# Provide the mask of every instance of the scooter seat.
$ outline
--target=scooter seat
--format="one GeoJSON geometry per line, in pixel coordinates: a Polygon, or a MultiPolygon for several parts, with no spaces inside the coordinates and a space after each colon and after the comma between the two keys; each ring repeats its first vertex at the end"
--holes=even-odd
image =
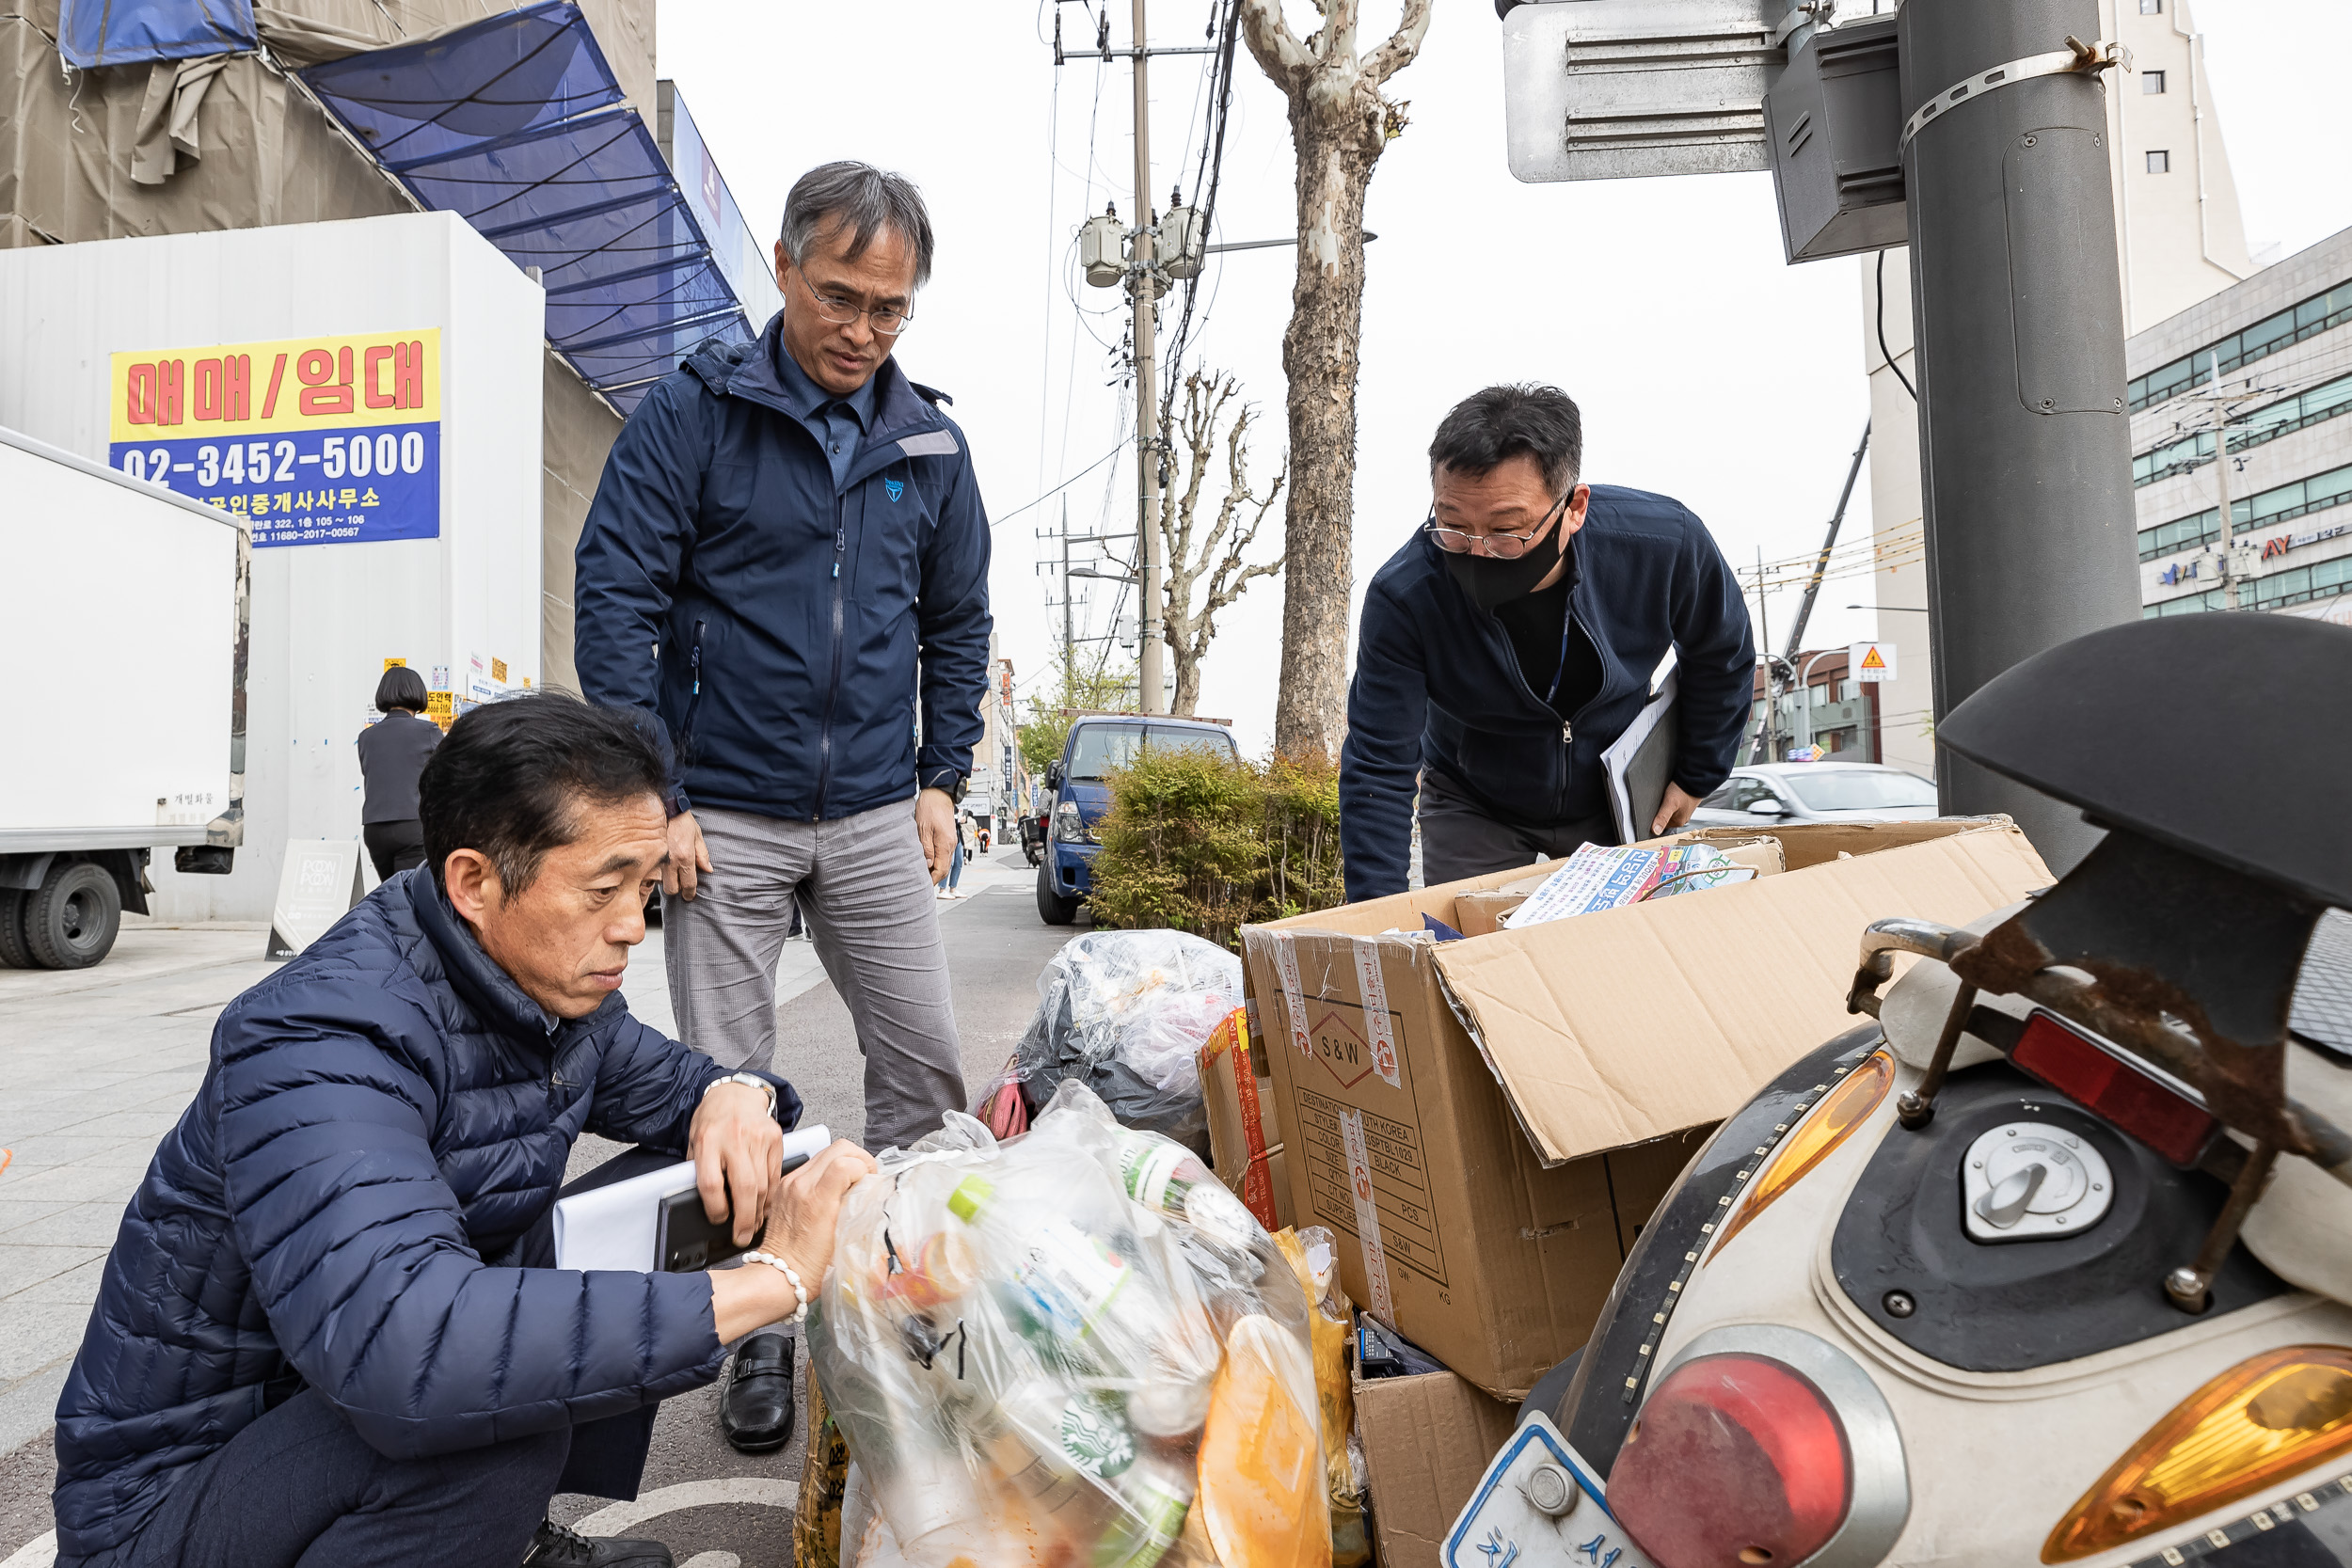
{"type": "Polygon", "coordinates": [[[2024,660],[1974,692],[1937,725],[1937,742],[1987,768],[2078,807],[2097,825],[2131,832],[2328,906],[2352,909],[2352,812],[2345,807],[2346,782],[2352,780],[2352,628],[2280,613],[2209,612],[2130,623],[2081,637],[2024,660]]]}

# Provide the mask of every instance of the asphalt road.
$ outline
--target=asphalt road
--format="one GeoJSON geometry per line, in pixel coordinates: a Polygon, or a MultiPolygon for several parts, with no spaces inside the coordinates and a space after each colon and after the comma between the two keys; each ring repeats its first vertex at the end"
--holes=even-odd
{"type": "MultiPolygon", "coordinates": [[[[800,1436],[777,1454],[751,1458],[733,1451],[718,1433],[716,1386],[666,1402],[659,1415],[641,1498],[624,1526],[606,1498],[558,1497],[553,1516],[596,1534],[645,1534],[669,1544],[678,1563],[695,1568],[789,1568],[791,1514],[804,1459],[800,1436]]],[[[967,1086],[975,1100],[1005,1063],[1036,1008],[1036,975],[1063,942],[1087,927],[1050,927],[1040,920],[1034,899],[1035,875],[1015,847],[967,865],[960,887],[965,897],[939,904],[967,1086]]],[[[846,1007],[829,984],[821,983],[779,1006],[776,1068],[804,1098],[804,1122],[821,1122],[845,1138],[858,1139],[863,1130],[863,1067],[846,1007]]],[[[804,1352],[797,1377],[805,1386],[804,1352]]]]}

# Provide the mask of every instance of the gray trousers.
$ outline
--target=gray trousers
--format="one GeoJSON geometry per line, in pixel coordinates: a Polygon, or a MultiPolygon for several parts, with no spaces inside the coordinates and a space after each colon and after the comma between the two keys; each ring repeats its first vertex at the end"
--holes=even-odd
{"type": "Polygon", "coordinates": [[[1611,847],[1619,841],[1613,812],[1605,809],[1595,817],[1545,827],[1529,827],[1498,820],[1441,771],[1432,767],[1423,772],[1418,814],[1422,841],[1423,883],[1430,886],[1565,857],[1586,842],[1611,847]]]}
{"type": "Polygon", "coordinates": [[[789,1077],[788,1065],[776,1062],[774,979],[796,902],[826,974],[849,1008],[865,1062],[866,1147],[904,1147],[938,1126],[946,1110],[968,1108],[937,906],[909,800],[838,820],[809,823],[722,810],[696,810],[713,870],[702,876],[693,900],[665,895],[662,911],[665,961],[671,999],[684,1042],[725,1066],[771,1069],[789,1077]]]}

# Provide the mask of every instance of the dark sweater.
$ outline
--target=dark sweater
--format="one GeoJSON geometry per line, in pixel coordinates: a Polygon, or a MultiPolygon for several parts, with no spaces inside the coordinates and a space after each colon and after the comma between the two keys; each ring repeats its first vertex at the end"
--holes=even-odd
{"type": "Polygon", "coordinates": [[[418,782],[427,760],[443,736],[438,726],[402,709],[393,709],[383,721],[363,730],[357,741],[365,786],[361,826],[419,818],[420,814],[418,782]]]}

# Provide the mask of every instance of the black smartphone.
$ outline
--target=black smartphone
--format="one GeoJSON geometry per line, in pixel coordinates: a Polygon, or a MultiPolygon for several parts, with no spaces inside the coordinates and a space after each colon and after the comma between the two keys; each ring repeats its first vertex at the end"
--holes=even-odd
{"type": "MultiPolygon", "coordinates": [[[[750,1248],[734,1242],[731,1218],[714,1223],[707,1216],[698,1188],[691,1188],[660,1199],[657,1222],[657,1268],[662,1272],[689,1272],[707,1269],[735,1258],[750,1248]]],[[[831,1139],[822,1126],[787,1135],[779,1174],[787,1174],[803,1165],[831,1139]]]]}
{"type": "Polygon", "coordinates": [[[658,1220],[657,1254],[660,1272],[688,1272],[707,1269],[731,1259],[749,1249],[734,1242],[731,1219],[714,1223],[707,1218],[698,1189],[691,1189],[661,1198],[658,1220]]]}

